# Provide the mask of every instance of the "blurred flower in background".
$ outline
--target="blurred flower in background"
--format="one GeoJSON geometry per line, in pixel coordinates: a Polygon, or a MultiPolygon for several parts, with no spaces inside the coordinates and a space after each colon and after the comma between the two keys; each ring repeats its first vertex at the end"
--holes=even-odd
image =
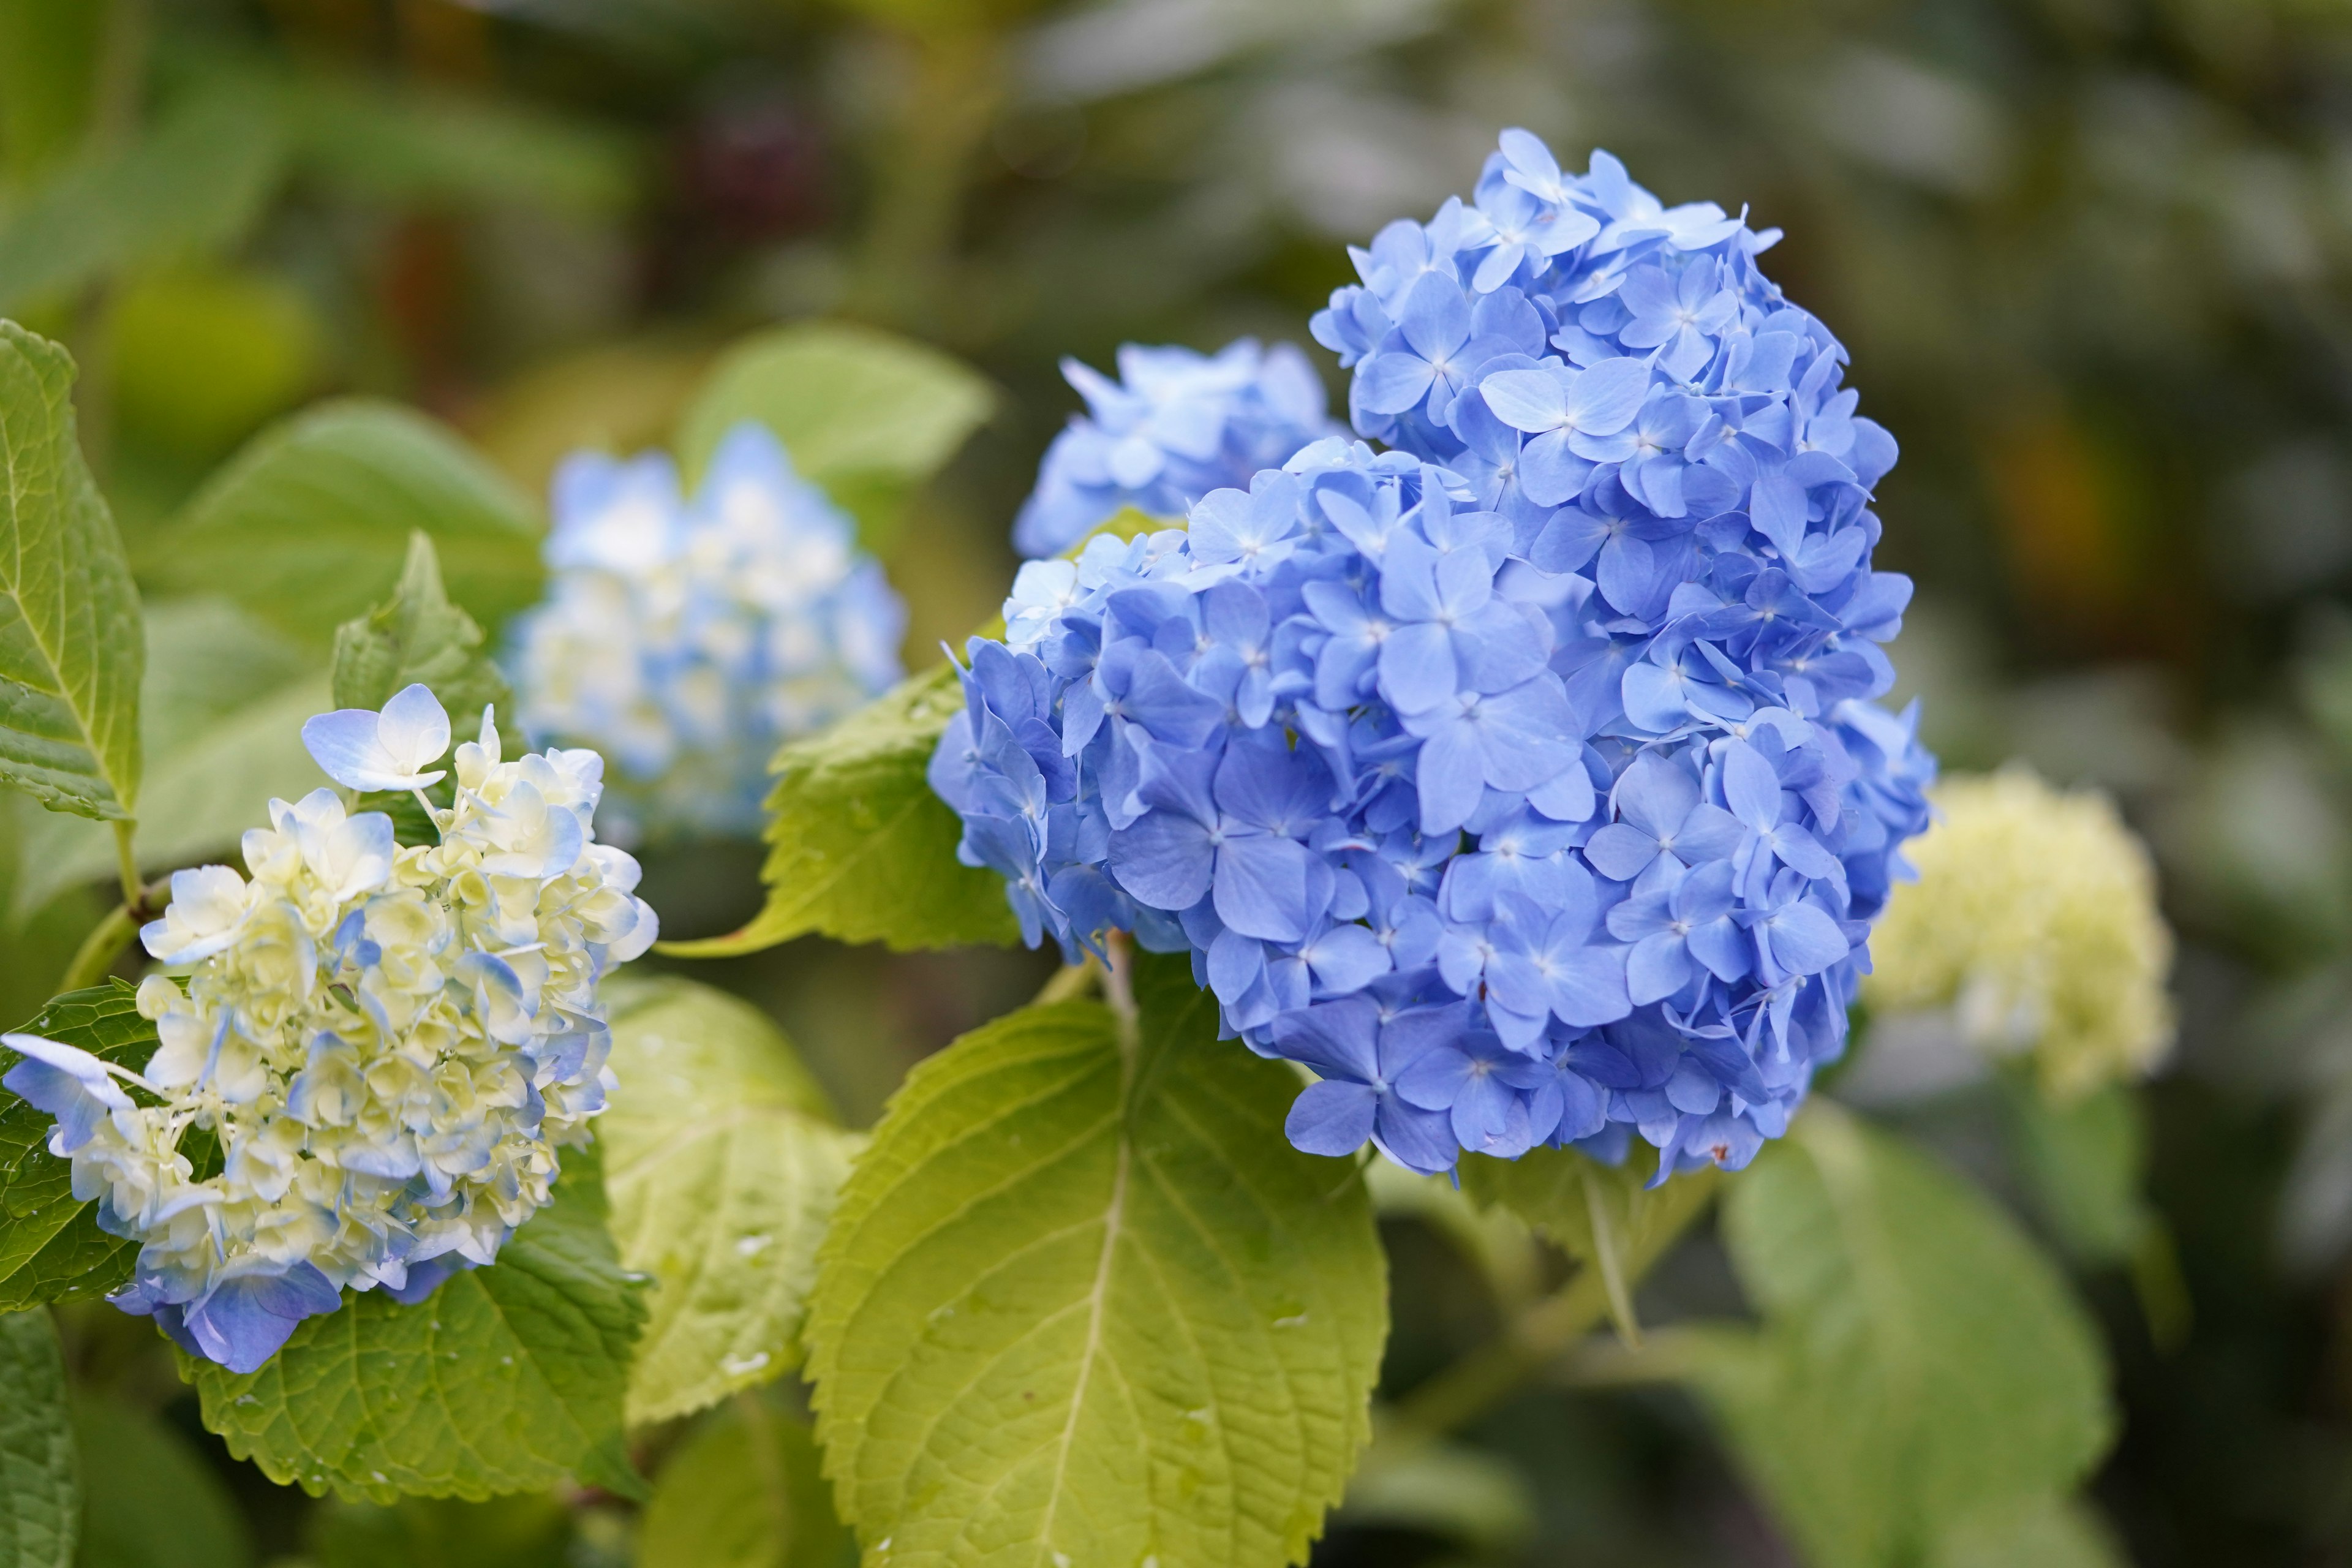
{"type": "Polygon", "coordinates": [[[825,724],[897,682],[906,610],[877,563],[856,549],[852,521],[815,486],[796,474],[782,445],[761,426],[745,422],[724,437],[691,500],[684,497],[673,460],[656,452],[625,461],[584,453],[567,459],[553,482],[549,597],[512,627],[510,662],[523,725],[535,739],[591,746],[614,765],[607,806],[623,842],[754,834],[759,825],[767,760],[779,742],[825,724]]]}

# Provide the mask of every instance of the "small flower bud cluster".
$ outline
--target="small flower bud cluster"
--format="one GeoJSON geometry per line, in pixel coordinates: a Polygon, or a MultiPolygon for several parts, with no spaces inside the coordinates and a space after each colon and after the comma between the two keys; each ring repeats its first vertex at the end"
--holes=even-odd
{"type": "Polygon", "coordinates": [[[658,453],[622,462],[596,454],[576,454],[559,469],[552,493],[553,526],[544,550],[552,578],[548,600],[516,624],[511,661],[524,729],[536,740],[593,746],[616,766],[606,807],[608,835],[622,839],[751,833],[758,828],[768,760],[780,741],[824,725],[898,680],[905,609],[877,562],[856,550],[853,521],[814,485],[796,474],[784,449],[763,426],[745,422],[722,439],[692,500],[683,498],[675,465],[658,453]]]}
{"type": "MultiPolygon", "coordinates": [[[[7,1087],[58,1119],[48,1147],[72,1162],[74,1194],[96,1201],[101,1227],[141,1243],[134,1281],[113,1299],[124,1310],[152,1315],[189,1352],[247,1372],[272,1355],[303,1318],[336,1310],[344,1286],[418,1300],[457,1268],[490,1263],[511,1231],[549,1201],[562,1145],[579,1142],[609,1089],[609,1037],[596,987],[605,970],[645,951],[657,929],[629,855],[593,840],[602,761],[590,751],[555,751],[504,761],[499,731],[486,711],[478,739],[456,748],[454,806],[431,809],[440,842],[401,847],[384,813],[350,814],[332,790],[269,804],[270,825],[244,836],[245,876],[223,865],[176,873],[168,911],[141,933],[149,953],[186,978],[148,977],[138,989],[138,1010],[156,1026],[160,1047],[136,1074],[73,1047],[19,1035],[5,1040],[27,1058],[6,1075],[7,1087]],[[220,1152],[219,1172],[199,1181],[191,1146],[199,1133],[220,1152]]],[[[416,787],[437,782],[451,732],[438,703],[419,685],[375,712],[350,710],[312,720],[304,734],[330,773],[352,788],[416,787]]]]}
{"type": "Polygon", "coordinates": [[[1341,431],[1328,416],[1325,388],[1303,353],[1286,342],[1264,350],[1254,339],[1241,339],[1210,357],[1180,346],[1123,345],[1117,355],[1121,380],[1114,382],[1073,358],[1063,361],[1064,374],[1089,405],[1087,416],[1076,416],[1047,449],[1036,486],[1015,521],[1014,545],[1024,557],[1042,558],[1061,552],[1125,507],[1156,516],[1177,517],[1214,489],[1245,485],[1259,469],[1278,467],[1308,443],[1341,431]]]}
{"type": "Polygon", "coordinates": [[[2146,1074],[2160,1059],[2173,1037],[2173,1017],[2165,985],[2173,943],[2158,906],[2156,871],[2147,851],[2101,794],[2059,792],[2025,769],[2011,769],[1989,776],[1949,779],[1932,793],[1937,820],[1906,850],[1920,877],[1893,895],[1873,937],[1874,969],[1864,986],[1866,1001],[1885,1011],[1953,1007],[1964,1038],[1991,1055],[2030,1054],[2042,1083],[2051,1093],[2065,1098],[2146,1074]]]}

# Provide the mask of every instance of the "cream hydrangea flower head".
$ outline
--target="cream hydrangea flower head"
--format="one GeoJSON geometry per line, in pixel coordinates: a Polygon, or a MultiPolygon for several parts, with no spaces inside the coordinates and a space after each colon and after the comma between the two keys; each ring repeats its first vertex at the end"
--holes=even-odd
{"type": "Polygon", "coordinates": [[[1965,1037],[1991,1055],[2032,1054],[2045,1088],[2065,1098],[2150,1071],[2170,1045],[2175,1026],[2165,984],[2173,942],[2158,908],[2156,873],[2148,853],[2103,794],[2057,791],[2025,768],[2010,768],[1994,774],[1949,778],[1932,792],[1936,823],[1905,849],[1919,878],[1895,889],[1871,937],[1874,968],[1862,991],[1872,1007],[1887,1013],[1951,1006],[1965,1037]]]}
{"type": "MultiPolygon", "coordinates": [[[[72,1162],[75,1195],[98,1201],[100,1226],[142,1243],[136,1275],[115,1304],[155,1318],[188,1351],[248,1372],[277,1351],[302,1318],[336,1310],[345,1285],[417,1300],[457,1268],[492,1262],[507,1236],[549,1201],[563,1145],[580,1142],[610,1087],[600,977],[651,944],[657,921],[635,893],[637,863],[593,837],[603,760],[592,751],[551,751],[506,762],[492,714],[484,712],[478,739],[456,748],[454,805],[431,810],[439,843],[401,847],[384,813],[351,814],[333,790],[269,804],[270,825],[244,836],[245,876],[220,865],[176,873],[168,911],[142,932],[149,953],[186,978],[149,977],[136,998],[160,1040],[142,1073],[128,1073],[74,1047],[20,1035],[5,1042],[28,1058],[7,1075],[7,1087],[58,1119],[48,1146],[72,1162]],[[191,1132],[209,1134],[223,1167],[203,1181],[184,1147],[191,1132]]],[[[437,778],[449,725],[429,689],[413,685],[377,713],[354,710],[314,718],[304,736],[329,773],[352,787],[405,787],[437,778]]]]}

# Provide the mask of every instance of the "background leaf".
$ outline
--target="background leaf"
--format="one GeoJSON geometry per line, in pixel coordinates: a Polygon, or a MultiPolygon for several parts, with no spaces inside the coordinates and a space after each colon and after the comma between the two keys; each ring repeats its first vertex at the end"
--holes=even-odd
{"type": "Polygon", "coordinates": [[[853,1539],[835,1516],[814,1438],[806,1425],[786,1414],[772,1397],[743,1395],[717,1410],[665,1463],[639,1528],[638,1568],[845,1568],[857,1561],[853,1539]]]}
{"type": "Polygon", "coordinates": [[[796,468],[857,518],[862,542],[871,551],[883,547],[908,497],[943,466],[989,416],[996,397],[991,384],[965,364],[924,345],[875,329],[841,322],[804,322],[783,327],[747,339],[722,357],[681,419],[675,446],[688,483],[697,481],[725,433],[745,419],[763,423],[784,443],[796,468]]]}
{"type": "Polygon", "coordinates": [[[963,700],[953,666],[942,663],[816,734],[785,744],[771,765],[777,781],[768,801],[767,903],[751,924],[724,937],[667,944],[663,951],[685,956],[719,957],[754,952],[813,931],[847,942],[882,941],[896,951],[979,943],[1013,944],[1020,933],[997,872],[961,866],[953,853],[962,829],[955,814],[930,791],[925,772],[940,734],[963,700]]]}
{"type": "Polygon", "coordinates": [[[1538,1148],[1514,1162],[1471,1154],[1460,1163],[1462,1189],[1483,1206],[1504,1208],[1532,1226],[1582,1264],[1600,1270],[1620,1332],[1637,1338],[1630,1297],[1631,1289],[1711,1194],[1719,1173],[1711,1167],[1677,1175],[1653,1190],[1639,1154],[1616,1166],[1604,1165],[1573,1150],[1538,1148]]]}
{"type": "Polygon", "coordinates": [[[266,432],[203,489],[179,522],[158,534],[142,571],[180,591],[220,593],[306,647],[325,653],[341,624],[364,614],[389,595],[406,561],[412,531],[432,535],[450,599],[484,625],[494,626],[537,600],[542,581],[537,518],[530,502],[454,434],[423,415],[387,404],[349,400],[324,404],[266,432]]]}
{"type": "Polygon", "coordinates": [[[800,1363],[799,1334],[820,1243],[860,1136],[840,1130],[825,1100],[773,1024],[751,1005],[705,985],[667,978],[609,989],[617,1092],[597,1127],[606,1157],[614,1236],[624,1265],[654,1279],[647,1323],[630,1376],[628,1419],[635,1426],[682,1415],[779,1375],[800,1363]]]}
{"type": "Polygon", "coordinates": [[[1825,1568],[1858,1568],[1914,1561],[1961,1522],[2069,1492],[2109,1443],[2113,1429],[2098,1341],[2062,1279],[2000,1210],[1957,1175],[1820,1100],[1728,1190],[1722,1230],[1742,1285],[1765,1319],[1761,1332],[1709,1332],[1697,1343],[1695,1384],[1720,1416],[1731,1449],[1811,1561],[1825,1568]]]}
{"type": "Polygon", "coordinates": [[[855,1168],[824,1249],[808,1331],[827,1470],[869,1551],[887,1538],[893,1564],[1216,1563],[1240,1568],[1301,1561],[1370,1433],[1366,1409],[1386,1330],[1385,1269],[1365,1191],[1350,1164],[1299,1154],[1281,1133],[1296,1076],[1216,1037],[1215,1006],[1193,988],[1185,960],[1151,958],[1138,963],[1139,1031],[1092,1001],[1030,1007],[977,1030],[915,1069],[855,1168]]]}
{"type": "Polygon", "coordinates": [[[506,708],[511,693],[507,681],[482,649],[483,629],[448,600],[432,537],[421,531],[412,532],[403,573],[390,601],[337,628],[331,669],[335,707],[379,709],[394,695],[412,683],[425,683],[452,716],[453,725],[462,735],[489,704],[506,708]]]}
{"type": "Polygon", "coordinates": [[[76,1568],[245,1568],[255,1561],[253,1543],[244,1518],[217,1474],[191,1439],[158,1415],[111,1400],[84,1397],[74,1400],[71,1425],[83,1458],[81,1537],[76,1568]]]}
{"type": "MultiPolygon", "coordinates": [[[[272,795],[291,800],[330,782],[300,742],[302,721],[332,706],[324,679],[297,647],[221,597],[207,595],[151,604],[145,612],[148,660],[139,703],[146,787],[134,844],[138,864],[148,876],[208,860],[233,860],[243,831],[266,822],[266,803],[272,795]]],[[[114,879],[117,855],[111,829],[85,818],[24,809],[25,862],[11,896],[11,919],[24,921],[68,886],[114,879]]]]}
{"type": "Polygon", "coordinates": [[[448,1499],[404,1498],[389,1507],[335,1499],[315,1513],[311,1531],[311,1555],[322,1568],[572,1568],[572,1518],[561,1497],[548,1493],[523,1493],[475,1503],[448,1499]]]}
{"type": "Polygon", "coordinates": [[[118,532],[79,448],[72,405],[73,364],[66,351],[10,321],[0,321],[0,776],[54,808],[90,816],[121,817],[131,814],[138,793],[141,755],[137,709],[144,648],[139,605],[118,532]]]}
{"type": "MultiPolygon", "coordinates": [[[[70,1163],[46,1149],[53,1119],[0,1088],[0,1310],[109,1293],[129,1280],[136,1245],[99,1230],[90,1204],[74,1199],[70,1190],[70,1163]]],[[[136,1013],[133,988],[119,979],[55,998],[20,1031],[73,1046],[134,1070],[143,1068],[158,1044],[153,1026],[136,1013]]],[[[22,1058],[0,1047],[0,1073],[22,1058]]]]}
{"type": "Polygon", "coordinates": [[[622,1407],[631,1349],[645,1320],[639,1288],[624,1276],[608,1235],[599,1159],[592,1149],[566,1151],[556,1200],[513,1235],[492,1267],[457,1274],[425,1302],[404,1307],[374,1291],[352,1294],[340,1312],[306,1321],[278,1355],[257,1372],[239,1376],[212,1363],[184,1361],[200,1392],[206,1426],[279,1484],[297,1482],[308,1491],[389,1501],[403,1492],[480,1500],[493,1494],[546,1488],[569,1477],[620,1491],[638,1489],[623,1443],[622,1407]]]}
{"type": "Polygon", "coordinates": [[[75,1447],[68,1413],[65,1369],[53,1321],[46,1310],[0,1314],[0,1568],[67,1568],[73,1563],[79,1509],[75,1447]]]}

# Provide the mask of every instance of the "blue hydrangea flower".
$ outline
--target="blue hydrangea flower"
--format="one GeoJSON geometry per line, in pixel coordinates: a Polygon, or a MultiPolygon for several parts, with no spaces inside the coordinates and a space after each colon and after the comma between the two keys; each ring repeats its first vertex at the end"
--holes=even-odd
{"type": "Polygon", "coordinates": [[[1075,560],[1030,563],[1016,580],[1003,639],[970,642],[966,702],[934,755],[932,785],[964,818],[963,859],[999,870],[1033,944],[1050,932],[1074,960],[1116,929],[1154,952],[1186,952],[1233,1035],[1316,1071],[1289,1123],[1298,1147],[1335,1154],[1371,1142],[1415,1171],[1445,1170],[1466,1150],[1507,1156],[1554,1143],[1619,1160],[1637,1132],[1668,1172],[1708,1163],[1737,1168],[1784,1130],[1816,1067],[1840,1055],[1870,927],[1926,815],[1933,768],[1912,721],[1878,708],[1910,583],[1872,569],[1873,491],[1896,448],[1841,386],[1845,351],[1757,268],[1770,239],[1708,204],[1665,208],[1603,153],[1572,177],[1533,136],[1507,132],[1470,202],[1382,230],[1313,328],[1354,372],[1350,414],[1371,445],[1328,437],[1192,506],[1187,529],[1089,542],[1075,560]]]}
{"type": "Polygon", "coordinates": [[[547,600],[514,626],[510,658],[523,725],[534,738],[596,748],[616,766],[608,800],[608,831],[619,839],[751,833],[758,828],[768,760],[781,740],[820,727],[898,680],[905,609],[876,562],[856,549],[852,520],[793,469],[785,450],[763,426],[745,422],[721,440],[697,495],[684,499],[673,463],[656,453],[621,462],[598,454],[575,454],[557,472],[552,493],[553,526],[544,549],[551,578],[547,600]]]}
{"type": "Polygon", "coordinates": [[[1252,473],[1281,464],[1312,440],[1340,432],[1328,416],[1324,386],[1301,351],[1286,342],[1265,350],[1245,337],[1210,357],[1180,346],[1124,345],[1118,353],[1120,380],[1112,381],[1073,358],[1063,361],[1064,374],[1087,403],[1088,414],[1076,416],[1047,449],[1034,489],[1015,521],[1014,544],[1024,557],[1047,557],[1067,549],[1099,523],[1129,505],[1157,516],[1181,517],[1197,500],[1221,487],[1246,485],[1252,473]]]}

